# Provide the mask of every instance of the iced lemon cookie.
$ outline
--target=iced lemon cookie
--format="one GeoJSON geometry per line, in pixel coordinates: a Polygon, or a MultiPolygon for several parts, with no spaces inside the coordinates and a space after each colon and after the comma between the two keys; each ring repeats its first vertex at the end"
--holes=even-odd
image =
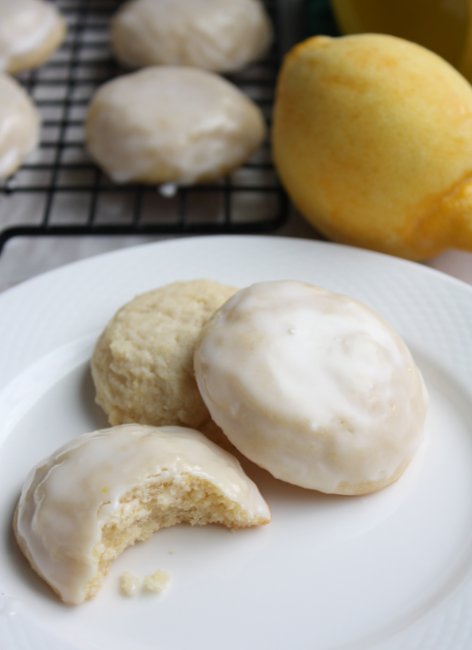
{"type": "Polygon", "coordinates": [[[20,85],[12,78],[7,75],[0,73],[0,179],[4,179],[15,172],[29,154],[36,148],[39,139],[40,119],[39,114],[29,97],[20,85]]]}
{"type": "Polygon", "coordinates": [[[112,46],[117,57],[123,64],[133,67],[140,67],[158,64],[193,66],[217,72],[227,72],[236,70],[261,57],[267,50],[272,40],[272,26],[260,0],[162,0],[131,0],[122,7],[113,19],[111,32],[112,46]]]}
{"type": "Polygon", "coordinates": [[[86,120],[86,141],[89,153],[116,183],[136,182],[154,184],[169,183],[189,184],[219,177],[242,165],[262,143],[265,135],[265,124],[260,108],[234,85],[212,73],[191,68],[153,67],[112,80],[102,86],[93,97],[86,120]]]}
{"type": "Polygon", "coordinates": [[[196,430],[177,427],[158,428],[138,425],[124,425],[79,436],[59,449],[35,468],[25,482],[15,514],[14,531],[19,545],[32,567],[67,604],[79,604],[95,595],[113,560],[127,547],[148,538],[159,529],[182,523],[194,525],[220,524],[232,529],[261,525],[270,522],[270,512],[256,486],[245,474],[235,458],[212,443],[196,430]]]}
{"type": "Polygon", "coordinates": [[[119,310],[110,322],[99,339],[92,358],[92,374],[96,390],[96,401],[105,411],[111,424],[134,422],[156,425],[179,424],[198,427],[209,419],[209,414],[201,398],[194,378],[193,363],[194,348],[203,326],[213,314],[237,289],[209,280],[193,280],[193,281],[173,283],[138,296],[119,310]]]}
{"type": "Polygon", "coordinates": [[[360,494],[375,491],[395,481],[410,462],[422,439],[427,405],[426,390],[420,373],[405,343],[388,325],[366,307],[352,299],[301,282],[286,281],[256,284],[235,294],[207,324],[195,352],[195,367],[198,386],[213,418],[240,452],[278,478],[300,486],[336,494],[360,494]]]}
{"type": "Polygon", "coordinates": [[[44,63],[59,46],[64,38],[66,29],[64,21],[53,3],[41,0],[0,0],[0,68],[11,73],[16,73],[31,68],[37,67],[44,63]]]}

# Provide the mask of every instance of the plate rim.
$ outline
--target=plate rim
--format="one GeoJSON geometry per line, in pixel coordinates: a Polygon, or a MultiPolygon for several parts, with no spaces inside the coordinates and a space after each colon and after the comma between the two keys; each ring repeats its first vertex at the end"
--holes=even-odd
{"type": "Polygon", "coordinates": [[[272,235],[252,235],[236,234],[232,235],[217,234],[213,235],[191,235],[174,238],[142,243],[92,255],[88,257],[70,262],[38,274],[0,292],[0,303],[7,296],[20,292],[38,282],[43,282],[51,278],[91,264],[123,256],[133,255],[142,250],[147,250],[154,247],[166,247],[186,245],[192,241],[206,242],[211,241],[229,242],[234,241],[240,242],[249,241],[297,242],[303,245],[311,245],[322,248],[329,247],[335,249],[348,251],[352,254],[368,257],[387,263],[397,264],[406,268],[439,278],[456,286],[461,287],[472,294],[472,285],[439,269],[428,266],[428,262],[418,262],[373,250],[335,242],[294,236],[272,235]]]}

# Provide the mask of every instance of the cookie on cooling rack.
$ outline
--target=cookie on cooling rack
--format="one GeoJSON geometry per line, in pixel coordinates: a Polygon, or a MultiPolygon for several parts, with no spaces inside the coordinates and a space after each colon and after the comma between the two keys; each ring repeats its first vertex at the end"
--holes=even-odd
{"type": "Polygon", "coordinates": [[[237,70],[258,59],[266,52],[272,40],[272,25],[260,0],[198,0],[131,0],[122,7],[113,19],[111,33],[112,47],[116,56],[122,64],[132,67],[141,67],[158,64],[192,66],[216,72],[228,72],[237,70]]]}
{"type": "Polygon", "coordinates": [[[36,148],[39,138],[40,119],[39,114],[26,92],[15,80],[7,75],[0,73],[0,179],[4,179],[14,173],[32,151],[36,148]]]}
{"type": "Polygon", "coordinates": [[[52,3],[41,0],[0,0],[0,68],[11,73],[16,73],[42,65],[60,45],[65,37],[66,29],[64,20],[52,3]]]}
{"type": "Polygon", "coordinates": [[[132,422],[159,426],[173,424],[198,427],[210,418],[196,385],[193,369],[193,357],[194,347],[204,325],[212,315],[236,290],[231,287],[209,280],[195,280],[170,284],[136,297],[117,312],[100,337],[92,357],[92,375],[96,390],[96,400],[106,413],[109,421],[113,425],[132,422]]]}
{"type": "Polygon", "coordinates": [[[242,165],[262,143],[265,135],[265,122],[259,107],[234,85],[215,74],[199,69],[161,66],[122,76],[103,85],[94,96],[89,107],[86,122],[86,142],[89,153],[115,182],[123,183],[135,181],[152,184],[172,183],[185,185],[217,178],[242,165]]]}

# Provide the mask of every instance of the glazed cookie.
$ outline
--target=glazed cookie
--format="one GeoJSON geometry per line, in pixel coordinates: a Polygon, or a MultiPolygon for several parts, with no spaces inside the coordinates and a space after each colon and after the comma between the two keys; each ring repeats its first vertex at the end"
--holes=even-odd
{"type": "Polygon", "coordinates": [[[272,28],[270,20],[260,0],[162,0],[131,0],[120,9],[112,21],[111,38],[115,54],[122,64],[134,67],[141,67],[158,64],[192,66],[216,72],[227,72],[234,71],[261,57],[267,50],[272,40],[272,28]]]}
{"type": "Polygon", "coordinates": [[[284,481],[328,493],[359,494],[375,491],[395,481],[402,473],[414,455],[422,439],[427,406],[427,396],[422,377],[405,343],[388,325],[366,307],[352,299],[300,282],[286,281],[256,284],[238,292],[218,311],[205,327],[195,354],[196,379],[203,398],[214,420],[242,454],[284,481]]]}
{"type": "Polygon", "coordinates": [[[64,38],[66,30],[65,23],[58,11],[51,2],[47,2],[43,0],[0,0],[0,68],[11,73],[16,73],[28,69],[37,67],[44,63],[60,45],[64,38]]]}
{"type": "Polygon", "coordinates": [[[62,447],[36,467],[25,482],[14,517],[14,530],[19,545],[32,567],[67,604],[79,604],[95,595],[113,560],[127,547],[144,540],[160,529],[182,523],[194,525],[220,524],[232,529],[263,525],[270,521],[270,512],[256,486],[245,474],[235,458],[209,441],[196,430],[177,427],[160,428],[138,425],[125,425],[81,435],[62,447]]]}
{"type": "Polygon", "coordinates": [[[206,279],[184,282],[177,282],[138,296],[118,311],[99,339],[92,358],[92,374],[96,390],[96,400],[108,416],[110,424],[133,422],[156,425],[181,424],[188,426],[198,427],[208,419],[209,415],[198,391],[193,372],[193,357],[194,347],[203,326],[211,316],[236,290],[231,287],[206,279]]]}
{"type": "Polygon", "coordinates": [[[12,78],[7,75],[0,73],[0,179],[4,179],[13,174],[26,158],[37,146],[39,139],[40,119],[39,114],[29,97],[20,85],[12,78]]]}
{"type": "Polygon", "coordinates": [[[212,73],[191,68],[156,67],[122,76],[103,85],[93,97],[86,119],[86,141],[89,153],[116,183],[123,183],[135,181],[153,184],[169,183],[190,184],[219,177],[242,165],[262,143],[265,135],[265,123],[260,109],[234,85],[212,73]]]}

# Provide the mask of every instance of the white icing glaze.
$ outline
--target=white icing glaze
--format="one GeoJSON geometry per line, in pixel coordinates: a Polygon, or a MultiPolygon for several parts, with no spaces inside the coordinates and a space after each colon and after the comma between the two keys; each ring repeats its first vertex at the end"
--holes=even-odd
{"type": "Polygon", "coordinates": [[[122,62],[133,67],[159,64],[193,66],[217,72],[235,71],[261,56],[268,48],[272,39],[272,28],[268,17],[260,0],[186,0],[131,0],[119,11],[112,22],[112,44],[116,54],[122,62]]]}
{"type": "Polygon", "coordinates": [[[354,300],[299,282],[286,281],[256,284],[235,294],[215,315],[205,328],[203,337],[195,353],[195,367],[198,386],[212,417],[241,452],[279,478],[298,485],[327,492],[354,493],[368,482],[385,484],[403,469],[415,452],[421,440],[426,410],[426,393],[421,375],[402,339],[370,310],[354,300]]]}
{"type": "Polygon", "coordinates": [[[150,68],[118,78],[102,86],[93,98],[87,117],[86,132],[87,145],[90,153],[116,182],[128,182],[134,180],[152,183],[168,183],[189,184],[204,178],[217,176],[243,163],[261,143],[265,133],[263,117],[257,106],[233,85],[216,75],[202,70],[161,66],[150,68]]]}
{"type": "Polygon", "coordinates": [[[159,193],[165,198],[172,198],[176,195],[178,188],[178,186],[174,183],[167,183],[160,185],[158,189],[159,193]]]}
{"type": "Polygon", "coordinates": [[[34,51],[42,46],[52,35],[55,30],[62,24],[62,20],[57,10],[51,3],[40,0],[0,0],[0,69],[8,69],[10,60],[15,56],[34,51]]]}
{"type": "Polygon", "coordinates": [[[29,97],[19,84],[12,78],[0,73],[0,178],[5,178],[15,171],[27,156],[37,145],[39,138],[40,117],[29,97]]]}
{"type": "MultiPolygon", "coordinates": [[[[36,467],[25,482],[18,505],[16,521],[16,533],[19,540],[27,549],[33,564],[41,575],[58,591],[65,602],[76,603],[82,602],[87,584],[97,573],[97,559],[93,554],[94,548],[100,540],[102,528],[116,510],[121,498],[135,486],[142,485],[159,475],[179,481],[187,474],[207,480],[218,489],[225,498],[240,505],[251,519],[270,519],[270,513],[255,484],[247,477],[236,459],[195,430],[178,427],[157,427],[129,424],[84,434],[65,445],[36,467]]],[[[160,504],[165,502],[165,494],[161,494],[160,504]]]]}

